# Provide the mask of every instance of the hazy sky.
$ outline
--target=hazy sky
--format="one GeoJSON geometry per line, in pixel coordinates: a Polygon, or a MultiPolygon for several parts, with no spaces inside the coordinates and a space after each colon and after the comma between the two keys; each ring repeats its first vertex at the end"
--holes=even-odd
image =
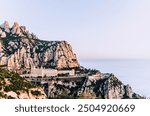
{"type": "Polygon", "coordinates": [[[100,59],[109,58],[150,58],[150,0],[0,0],[0,23],[3,23],[4,20],[7,20],[12,25],[14,21],[18,21],[21,25],[25,25],[29,30],[37,35],[40,39],[47,40],[66,40],[71,44],[79,59],[95,59],[102,58],[100,59]]]}

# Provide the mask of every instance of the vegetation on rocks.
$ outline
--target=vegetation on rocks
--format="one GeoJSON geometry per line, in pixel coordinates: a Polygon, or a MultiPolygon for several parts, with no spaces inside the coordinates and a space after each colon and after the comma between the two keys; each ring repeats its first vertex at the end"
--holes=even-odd
{"type": "MultiPolygon", "coordinates": [[[[18,75],[20,74],[17,74],[17,73],[6,70],[7,69],[0,68],[0,98],[10,98],[10,99],[14,98],[13,96],[9,95],[6,94],[9,92],[13,92],[17,94],[18,95],[22,94],[20,93],[25,93],[23,92],[29,93],[29,90],[32,89],[38,88],[37,86],[33,85],[29,82],[27,81],[23,78],[18,75]]],[[[36,95],[34,96],[39,96],[43,94],[38,90],[31,90],[31,94],[36,95]]]]}

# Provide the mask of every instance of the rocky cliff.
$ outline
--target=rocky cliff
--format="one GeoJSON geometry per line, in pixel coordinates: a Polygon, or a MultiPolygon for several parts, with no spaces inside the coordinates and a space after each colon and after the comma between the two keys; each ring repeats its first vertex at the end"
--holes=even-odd
{"type": "Polygon", "coordinates": [[[16,73],[8,71],[9,70],[1,69],[0,67],[0,99],[5,99],[3,98],[8,99],[46,99],[47,97],[44,91],[44,89],[38,86],[36,86],[32,85],[32,84],[21,77],[16,73]]]}
{"type": "Polygon", "coordinates": [[[75,80],[67,79],[64,80],[58,79],[51,80],[51,82],[49,85],[49,94],[48,92],[49,98],[68,98],[93,99],[138,99],[142,98],[141,96],[133,92],[131,87],[129,85],[125,85],[112,74],[104,74],[102,73],[100,78],[94,79],[86,78],[88,77],[83,78],[79,78],[75,80]]]}
{"type": "MultiPolygon", "coordinates": [[[[6,20],[0,27],[0,66],[5,67],[10,70],[25,69],[36,67],[38,68],[43,67],[48,68],[65,69],[69,69],[74,68],[76,73],[78,77],[74,78],[67,78],[63,79],[57,78],[52,78],[48,79],[48,85],[45,91],[47,91],[48,98],[90,98],[113,99],[137,98],[143,98],[132,91],[132,89],[129,85],[125,85],[112,74],[103,74],[96,70],[88,70],[85,68],[80,66],[76,57],[72,50],[71,46],[65,41],[46,41],[40,40],[32,33],[27,30],[25,26],[20,26],[16,21],[11,28],[6,20]],[[84,78],[83,75],[87,75],[84,78]],[[79,77],[81,75],[83,77],[79,77]]],[[[43,92],[42,88],[33,86],[32,84],[23,79],[19,76],[16,76],[16,73],[10,73],[4,70],[0,70],[0,98],[47,98],[43,92]]]]}
{"type": "Polygon", "coordinates": [[[65,68],[70,68],[79,67],[79,64],[77,60],[76,56],[73,52],[71,46],[65,41],[47,41],[39,40],[37,36],[32,33],[31,33],[27,30],[25,26],[20,26],[16,21],[12,27],[11,28],[6,20],[0,27],[0,65],[4,65],[7,66],[8,69],[13,70],[23,68],[39,67],[52,68],[62,69],[65,68]]]}

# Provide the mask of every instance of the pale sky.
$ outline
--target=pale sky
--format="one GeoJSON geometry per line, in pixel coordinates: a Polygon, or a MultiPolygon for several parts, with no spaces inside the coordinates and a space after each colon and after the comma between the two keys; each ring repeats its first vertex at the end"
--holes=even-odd
{"type": "Polygon", "coordinates": [[[1,25],[6,19],[12,25],[14,21],[18,21],[21,25],[25,25],[29,30],[37,35],[40,39],[47,40],[65,40],[69,42],[72,46],[79,59],[108,59],[115,58],[119,59],[123,58],[141,59],[150,59],[150,0],[0,0],[0,21],[1,25]]]}

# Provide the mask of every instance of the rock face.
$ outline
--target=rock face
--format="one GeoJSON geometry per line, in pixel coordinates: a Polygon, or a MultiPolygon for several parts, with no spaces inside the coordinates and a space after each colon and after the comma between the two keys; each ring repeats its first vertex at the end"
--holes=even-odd
{"type": "Polygon", "coordinates": [[[19,25],[16,21],[14,24],[12,27],[13,28],[10,28],[8,23],[6,20],[0,27],[0,65],[5,65],[11,70],[23,68],[31,68],[35,67],[40,68],[40,67],[51,68],[63,69],[64,68],[72,68],[79,67],[79,64],[77,60],[76,56],[73,52],[71,46],[65,41],[46,41],[40,40],[32,33],[31,35],[29,32],[24,26],[19,26],[19,25]]]}
{"type": "Polygon", "coordinates": [[[132,89],[129,85],[125,85],[120,81],[112,74],[101,74],[101,78],[100,78],[96,80],[91,80],[88,78],[82,78],[79,80],[74,81],[70,80],[52,80],[49,86],[49,98],[75,98],[92,99],[96,99],[94,98],[103,99],[137,99],[142,98],[142,97],[132,91],[132,89]]]}

